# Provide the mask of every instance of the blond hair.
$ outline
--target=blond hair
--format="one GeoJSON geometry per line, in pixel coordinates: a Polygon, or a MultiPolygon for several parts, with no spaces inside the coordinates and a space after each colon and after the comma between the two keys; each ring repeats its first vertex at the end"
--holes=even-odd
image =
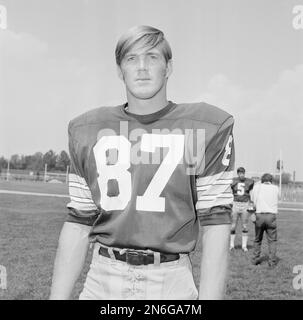
{"type": "Polygon", "coordinates": [[[142,48],[146,48],[150,49],[160,45],[160,49],[167,63],[172,58],[172,54],[170,46],[168,42],[164,37],[164,33],[160,30],[150,26],[140,25],[142,26],[136,26],[129,29],[126,33],[122,35],[117,44],[115,51],[116,63],[120,66],[122,61],[124,57],[131,49],[134,45],[138,44],[142,45],[142,48]]]}

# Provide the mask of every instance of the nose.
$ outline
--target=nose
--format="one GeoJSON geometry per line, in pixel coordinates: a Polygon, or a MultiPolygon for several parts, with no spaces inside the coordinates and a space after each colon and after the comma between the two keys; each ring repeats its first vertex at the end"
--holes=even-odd
{"type": "Polygon", "coordinates": [[[146,70],[148,67],[148,63],[146,57],[147,56],[141,55],[143,56],[139,56],[138,67],[139,70],[146,70]]]}

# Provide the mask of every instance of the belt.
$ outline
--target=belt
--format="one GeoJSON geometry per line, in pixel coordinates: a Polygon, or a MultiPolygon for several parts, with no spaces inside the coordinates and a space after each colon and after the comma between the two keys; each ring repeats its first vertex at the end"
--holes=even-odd
{"type": "MultiPolygon", "coordinates": [[[[132,250],[128,250],[122,254],[120,254],[118,250],[113,250],[113,253],[116,259],[122,261],[126,262],[131,265],[143,265],[154,264],[154,254],[150,253],[132,250]]],[[[160,253],[160,263],[174,261],[180,259],[180,254],[165,253],[160,253]]],[[[99,254],[106,257],[110,258],[110,255],[107,248],[101,246],[99,250],[99,254]]]]}

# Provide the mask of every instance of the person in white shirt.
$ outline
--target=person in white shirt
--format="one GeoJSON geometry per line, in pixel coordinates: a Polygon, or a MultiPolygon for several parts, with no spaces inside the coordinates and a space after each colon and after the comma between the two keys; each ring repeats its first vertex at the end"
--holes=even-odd
{"type": "Polygon", "coordinates": [[[256,208],[255,235],[254,248],[254,252],[252,262],[253,264],[257,265],[261,263],[260,256],[261,252],[261,248],[264,230],[266,233],[268,242],[269,254],[269,259],[268,261],[269,267],[274,267],[277,263],[276,250],[277,252],[277,227],[276,218],[278,210],[278,198],[279,192],[277,186],[272,184],[273,177],[270,173],[265,173],[261,179],[261,183],[256,184],[252,192],[251,198],[256,208]]]}

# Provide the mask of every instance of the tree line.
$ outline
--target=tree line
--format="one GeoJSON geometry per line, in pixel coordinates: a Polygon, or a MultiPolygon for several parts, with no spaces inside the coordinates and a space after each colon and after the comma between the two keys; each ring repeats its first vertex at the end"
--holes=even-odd
{"type": "MultiPolygon", "coordinates": [[[[37,152],[32,155],[23,155],[15,154],[10,157],[9,161],[9,165],[10,169],[28,170],[37,171],[35,172],[43,171],[45,167],[45,164],[47,164],[47,171],[66,171],[68,165],[70,167],[70,158],[67,152],[64,150],[57,154],[53,150],[49,150],[44,154],[41,152],[37,152]]],[[[8,160],[2,156],[0,159],[0,171],[8,168],[8,160]]]]}
{"type": "MultiPolygon", "coordinates": [[[[15,154],[11,156],[10,161],[10,169],[15,169],[36,171],[36,172],[44,170],[46,163],[47,165],[47,171],[61,171],[65,172],[68,166],[70,166],[70,158],[68,153],[64,150],[57,154],[53,150],[49,150],[44,154],[40,152],[37,152],[32,155],[21,155],[15,154]]],[[[291,174],[283,171],[282,176],[282,184],[287,184],[291,182],[291,174]]],[[[8,160],[2,156],[0,159],[0,172],[8,168],[8,160]]],[[[274,174],[274,183],[279,184],[279,175],[274,174]]]]}

